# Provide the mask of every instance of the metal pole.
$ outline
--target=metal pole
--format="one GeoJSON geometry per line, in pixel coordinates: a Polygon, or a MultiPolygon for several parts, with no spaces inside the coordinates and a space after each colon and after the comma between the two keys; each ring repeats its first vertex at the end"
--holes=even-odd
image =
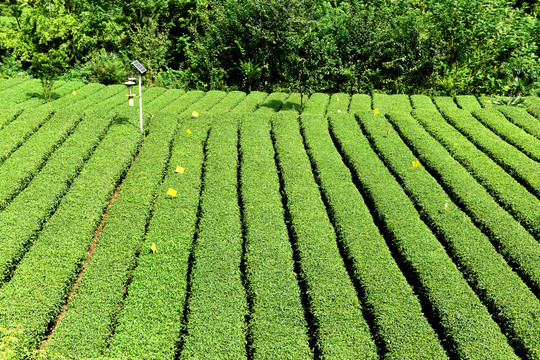
{"type": "Polygon", "coordinates": [[[140,129],[142,133],[143,131],[143,120],[142,103],[142,94],[141,83],[142,81],[141,74],[139,74],[139,94],[140,112],[140,129]]]}

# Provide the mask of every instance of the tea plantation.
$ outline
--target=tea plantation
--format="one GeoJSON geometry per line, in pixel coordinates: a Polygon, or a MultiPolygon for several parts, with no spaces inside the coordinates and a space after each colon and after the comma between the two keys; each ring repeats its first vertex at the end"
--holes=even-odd
{"type": "Polygon", "coordinates": [[[125,86],[58,82],[50,104],[39,99],[40,83],[35,80],[0,80],[0,359],[540,359],[540,98],[528,97],[521,107],[496,105],[488,98],[314,93],[300,115],[300,94],[184,91],[150,88],[143,93],[144,133],[139,130],[139,108],[127,106],[125,86]]]}

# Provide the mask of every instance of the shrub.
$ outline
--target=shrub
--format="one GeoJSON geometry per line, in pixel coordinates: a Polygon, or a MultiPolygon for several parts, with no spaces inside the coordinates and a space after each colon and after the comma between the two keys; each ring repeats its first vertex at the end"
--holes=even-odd
{"type": "Polygon", "coordinates": [[[106,85],[121,84],[127,80],[128,72],[127,73],[128,66],[124,60],[120,58],[120,56],[114,53],[109,53],[102,51],[85,64],[85,66],[88,70],[88,81],[96,81],[106,85]]]}

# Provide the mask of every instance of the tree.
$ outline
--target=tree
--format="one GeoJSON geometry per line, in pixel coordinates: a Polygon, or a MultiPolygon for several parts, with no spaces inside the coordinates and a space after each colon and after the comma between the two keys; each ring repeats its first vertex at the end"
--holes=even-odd
{"type": "Polygon", "coordinates": [[[10,43],[16,55],[22,62],[30,65],[30,70],[42,83],[45,101],[50,101],[55,80],[66,70],[74,56],[74,48],[80,32],[79,22],[75,15],[70,12],[71,2],[59,0],[36,0],[31,4],[23,4],[19,22],[21,27],[19,31],[14,33],[10,43]]]}
{"type": "Polygon", "coordinates": [[[221,1],[213,0],[210,7],[209,17],[200,30],[192,34],[193,44],[188,55],[187,67],[203,82],[211,86],[217,82],[213,75],[223,76],[221,80],[229,84],[239,85],[246,89],[267,90],[273,85],[287,86],[296,81],[297,75],[288,70],[288,64],[294,63],[293,57],[300,49],[298,47],[312,17],[315,1],[309,0],[231,0],[221,1]]]}
{"type": "Polygon", "coordinates": [[[147,69],[146,75],[148,87],[152,87],[156,71],[166,64],[166,56],[170,46],[171,42],[167,36],[165,31],[159,30],[157,23],[153,18],[148,18],[142,26],[136,26],[134,30],[130,30],[130,38],[132,43],[132,47],[131,51],[135,57],[137,59],[141,61],[147,69]]]}
{"type": "Polygon", "coordinates": [[[315,63],[311,44],[315,41],[316,37],[311,31],[307,31],[304,35],[295,37],[294,40],[299,41],[295,45],[293,42],[293,49],[288,52],[287,63],[288,78],[292,89],[296,90],[300,95],[300,104],[299,113],[302,114],[305,103],[304,99],[305,95],[309,96],[311,94],[312,90],[314,67],[315,63]]]}

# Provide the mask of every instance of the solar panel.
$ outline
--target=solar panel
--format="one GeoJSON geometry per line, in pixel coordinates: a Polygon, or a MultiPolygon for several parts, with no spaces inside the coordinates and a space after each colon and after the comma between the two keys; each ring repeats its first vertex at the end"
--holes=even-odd
{"type": "Polygon", "coordinates": [[[141,74],[143,74],[148,70],[137,60],[136,60],[131,64],[134,65],[141,74]]]}

